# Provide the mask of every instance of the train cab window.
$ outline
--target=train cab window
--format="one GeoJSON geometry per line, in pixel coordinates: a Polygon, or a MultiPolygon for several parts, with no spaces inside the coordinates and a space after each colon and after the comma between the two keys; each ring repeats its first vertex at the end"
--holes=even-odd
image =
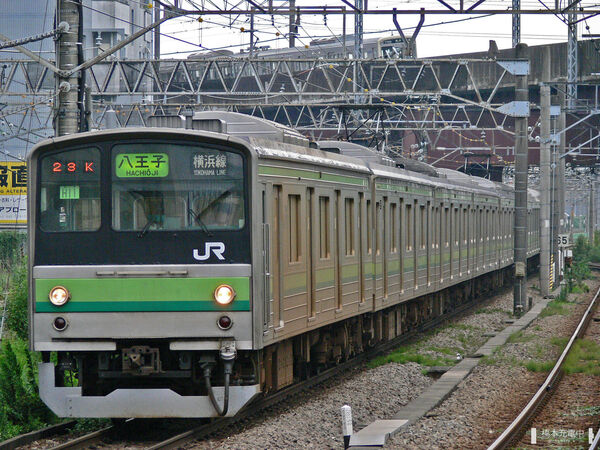
{"type": "Polygon", "coordinates": [[[245,225],[243,157],[237,153],[192,145],[174,144],[119,144],[114,147],[112,153],[112,228],[119,231],[182,230],[241,230],[245,225]]]}
{"type": "Polygon", "coordinates": [[[86,148],[82,149],[69,150],[44,156],[40,159],[40,183],[39,216],[40,226],[43,231],[50,232],[71,232],[94,231],[99,230],[101,223],[100,180],[100,151],[95,148],[86,148]]]}

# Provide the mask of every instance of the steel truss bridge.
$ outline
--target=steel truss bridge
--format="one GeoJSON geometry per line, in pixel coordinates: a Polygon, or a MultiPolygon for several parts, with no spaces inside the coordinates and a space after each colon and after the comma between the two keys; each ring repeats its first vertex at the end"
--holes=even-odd
{"type": "MultiPolygon", "coordinates": [[[[496,158],[495,163],[512,160],[515,117],[527,114],[527,109],[513,102],[514,73],[528,68],[528,62],[515,60],[471,59],[301,59],[284,60],[261,58],[245,58],[166,60],[123,60],[103,61],[87,69],[82,80],[91,91],[92,105],[89,113],[93,129],[145,125],[148,116],[182,114],[215,109],[241,112],[270,119],[299,130],[315,139],[331,137],[361,141],[369,145],[399,151],[403,148],[423,157],[430,153],[429,162],[465,161],[461,154],[464,149],[482,150],[496,158]],[[441,156],[435,156],[435,149],[443,150],[441,156]]],[[[15,139],[27,148],[42,138],[52,136],[52,118],[61,112],[54,109],[55,83],[53,74],[47,68],[29,60],[0,60],[0,145],[6,146],[15,139]]],[[[593,137],[585,148],[597,145],[593,137]]],[[[535,131],[535,119],[531,118],[532,130],[535,131]]]]}

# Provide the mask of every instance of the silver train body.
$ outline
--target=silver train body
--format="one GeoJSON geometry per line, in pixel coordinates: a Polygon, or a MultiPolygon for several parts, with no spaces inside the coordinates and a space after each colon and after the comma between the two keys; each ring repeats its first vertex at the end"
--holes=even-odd
{"type": "MultiPolygon", "coordinates": [[[[57,415],[67,417],[198,417],[231,416],[256,396],[280,389],[351,356],[376,343],[391,339],[495,286],[510,277],[513,260],[513,190],[507,186],[428,166],[395,161],[353,144],[321,141],[320,148],[311,148],[302,136],[275,124],[237,113],[200,113],[183,128],[118,129],[57,138],[38,144],[29,156],[30,308],[31,340],[33,350],[44,352],[39,374],[41,397],[57,415]],[[153,157],[155,172],[123,172],[123,163],[153,157]],[[233,301],[221,305],[221,286],[232,287],[233,301]],[[52,172],[61,164],[75,169],[73,173],[52,172]],[[64,385],[65,374],[75,376],[75,386],[64,385]],[[58,220],[49,219],[52,204],[58,209],[58,220]],[[169,173],[161,172],[165,158],[169,161],[169,173]],[[220,209],[204,213],[216,200],[220,209]],[[51,362],[50,352],[58,353],[58,363],[51,362]],[[211,171],[218,163],[226,172],[211,171]]],[[[529,258],[539,253],[539,201],[533,193],[529,205],[529,258]]]]}

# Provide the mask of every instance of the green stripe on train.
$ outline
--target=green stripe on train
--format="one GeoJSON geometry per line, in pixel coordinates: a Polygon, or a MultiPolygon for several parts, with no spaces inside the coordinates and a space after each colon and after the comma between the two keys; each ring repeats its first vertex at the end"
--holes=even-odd
{"type": "Polygon", "coordinates": [[[70,279],[35,279],[36,297],[36,312],[64,311],[69,312],[120,311],[179,311],[250,310],[250,282],[248,277],[221,277],[217,278],[142,278],[70,279]],[[213,300],[214,289],[221,284],[228,284],[236,291],[236,298],[230,306],[221,309],[213,300]],[[48,294],[51,289],[58,285],[66,287],[71,294],[71,300],[63,307],[56,307],[49,302],[48,294]]]}
{"type": "Polygon", "coordinates": [[[213,301],[174,301],[166,300],[164,301],[102,301],[98,302],[92,301],[69,303],[61,307],[57,307],[47,302],[36,302],[36,312],[40,313],[49,312],[160,312],[169,312],[196,311],[200,312],[211,311],[250,311],[250,304],[249,300],[235,300],[229,307],[221,307],[213,301]]]}

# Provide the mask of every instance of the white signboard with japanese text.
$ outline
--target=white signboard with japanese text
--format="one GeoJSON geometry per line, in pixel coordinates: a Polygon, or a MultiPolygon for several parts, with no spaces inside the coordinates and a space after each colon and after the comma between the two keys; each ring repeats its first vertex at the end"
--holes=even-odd
{"type": "Polygon", "coordinates": [[[25,162],[0,162],[0,227],[5,229],[7,228],[24,227],[27,223],[27,178],[28,174],[25,162]]]}

